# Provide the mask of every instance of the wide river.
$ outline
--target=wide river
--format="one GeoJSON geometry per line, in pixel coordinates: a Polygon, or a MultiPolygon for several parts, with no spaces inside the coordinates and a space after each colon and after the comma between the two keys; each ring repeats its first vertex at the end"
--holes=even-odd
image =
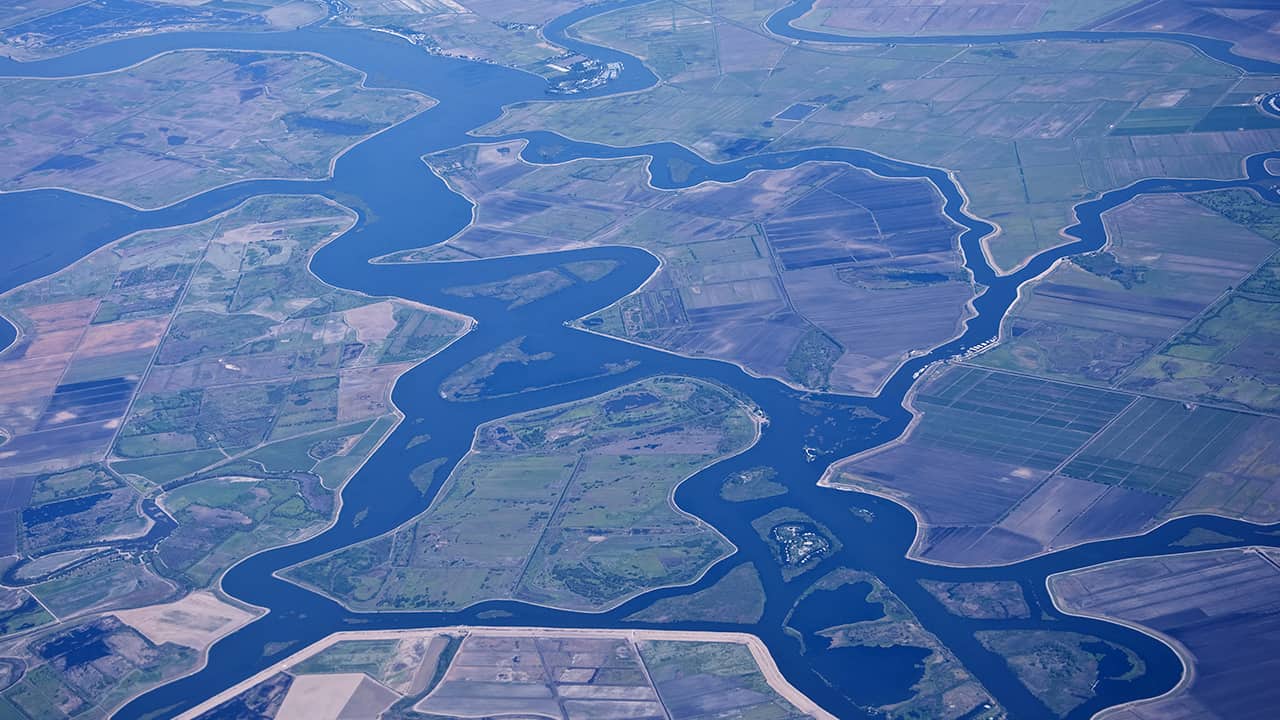
{"type": "MultiPolygon", "coordinates": [[[[843,547],[805,579],[842,566],[868,571],[882,579],[1017,719],[1046,717],[1047,710],[972,633],[984,629],[1056,629],[1088,633],[1130,649],[1145,661],[1145,672],[1130,680],[1102,679],[1095,697],[1071,714],[1081,719],[1106,706],[1163,692],[1178,683],[1183,668],[1172,651],[1156,639],[1116,624],[1065,616],[1048,599],[1044,579],[1052,573],[1120,558],[1187,551],[1171,544],[1193,528],[1208,528],[1243,539],[1232,544],[1277,544],[1274,529],[1209,516],[1179,519],[1143,536],[1089,544],[1004,567],[963,569],[934,566],[905,558],[915,532],[914,518],[901,506],[871,496],[820,488],[816,482],[829,462],[890,440],[902,433],[910,417],[901,405],[917,370],[993,337],[1019,286],[1065,255],[1097,249],[1105,240],[1099,214],[1141,193],[1185,192],[1251,185],[1273,197],[1262,155],[1250,160],[1243,180],[1148,180],[1080,205],[1072,243],[1040,254],[1017,273],[1001,278],[986,264],[977,242],[990,226],[963,213],[961,194],[945,173],[854,150],[826,148],[749,157],[725,164],[711,164],[678,145],[662,144],[620,149],[576,142],[548,133],[529,133],[524,157],[532,162],[652,155],[654,183],[665,188],[739,179],[754,169],[790,167],[810,160],[843,161],[888,176],[929,178],[944,193],[946,214],[967,228],[961,238],[969,266],[984,291],[962,337],[904,365],[874,399],[805,394],[718,361],[679,357],[571,329],[563,325],[638,288],[656,266],[653,257],[637,249],[615,247],[450,265],[373,265],[368,258],[443,241],[469,224],[471,205],[446,187],[419,159],[423,154],[477,140],[467,132],[497,117],[505,103],[551,99],[536,76],[501,67],[433,56],[385,33],[310,29],[284,33],[179,33],[121,40],[48,61],[21,63],[0,60],[0,75],[54,77],[119,69],[170,49],[207,48],[317,52],[369,73],[368,85],[414,89],[440,101],[430,110],[357,146],[338,161],[332,179],[319,181],[248,181],[220,188],[159,210],[139,211],[113,203],[55,190],[0,195],[8,262],[0,272],[0,292],[64,267],[98,246],[135,230],[196,222],[264,193],[318,193],[357,209],[361,222],[316,255],[311,268],[326,282],[376,295],[395,295],[465,313],[480,320],[477,329],[400,379],[393,397],[406,419],[344,489],[342,511],[333,528],[306,542],[257,554],[235,566],[222,580],[225,592],[271,612],[215,645],[203,670],[137,698],[118,717],[170,717],[334,631],[471,624],[564,627],[632,627],[749,632],[763,639],[789,681],[841,718],[868,717],[858,706],[903,700],[920,674],[914,650],[828,651],[784,632],[784,620],[803,632],[875,615],[857,593],[817,593],[796,605],[808,582],[785,582],[750,520],[781,506],[798,507],[836,533],[843,547]],[[692,586],[652,591],[606,613],[572,613],[510,601],[488,602],[454,613],[357,613],[272,575],[281,568],[385,532],[420,512],[468,448],[477,425],[512,413],[587,397],[660,372],[690,375],[722,383],[754,401],[770,419],[757,446],[688,479],[674,496],[680,506],[713,524],[740,548],[692,586]],[[703,622],[655,625],[623,620],[658,599],[703,589],[747,561],[759,568],[767,598],[763,619],[754,625],[703,622]],[[460,298],[442,293],[442,287],[487,282],[589,257],[617,260],[613,273],[510,312],[501,301],[460,298]],[[1030,621],[974,621],[949,615],[918,580],[1015,580],[1034,609],[1030,621]],[[530,352],[552,351],[555,359],[531,364],[521,373],[498,373],[488,385],[491,396],[474,402],[448,403],[437,391],[442,379],[470,360],[520,335],[530,352]],[[780,497],[740,505],[718,497],[721,480],[732,471],[771,464],[790,490],[780,497]],[[408,479],[411,468],[446,456],[427,499],[408,479]],[[597,377],[601,364],[629,360],[638,363],[625,373],[597,377]],[[671,161],[695,170],[674,180],[671,161]],[[854,508],[872,512],[871,523],[852,518],[854,508]],[[410,439],[426,431],[431,440],[409,448],[410,439]]],[[[547,26],[546,37],[585,54],[626,63],[622,77],[587,96],[641,90],[657,80],[636,58],[566,36],[566,27],[619,4],[577,10],[547,26]]],[[[1226,61],[1238,60],[1218,42],[1179,37],[1226,61]]],[[[795,30],[775,16],[770,28],[784,36],[795,30]]],[[[13,328],[0,329],[0,346],[8,344],[13,328]]]]}

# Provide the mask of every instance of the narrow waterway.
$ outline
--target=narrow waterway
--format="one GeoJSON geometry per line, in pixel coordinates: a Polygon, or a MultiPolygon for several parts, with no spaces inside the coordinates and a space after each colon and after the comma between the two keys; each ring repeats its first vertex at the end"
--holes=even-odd
{"type": "MultiPolygon", "coordinates": [[[[343,509],[333,528],[305,543],[261,553],[235,566],[222,581],[227,593],[271,612],[214,646],[205,669],[130,702],[119,717],[166,716],[192,705],[333,631],[463,624],[568,627],[649,627],[752,632],[765,641],[788,680],[843,719],[866,716],[857,705],[902,697],[919,674],[911,657],[861,657],[853,680],[848,657],[799,640],[783,628],[787,616],[795,628],[860,619],[867,610],[840,593],[815,594],[796,606],[808,583],[838,566],[864,570],[881,578],[1017,718],[1043,718],[1046,710],[972,634],[993,626],[950,616],[917,582],[922,579],[1017,581],[1038,607],[1034,618],[1007,627],[1076,630],[1128,647],[1145,660],[1146,673],[1130,681],[1102,681],[1096,698],[1072,713],[1084,718],[1103,706],[1160,693],[1177,683],[1182,667],[1167,646],[1122,626],[1060,615],[1045,596],[1044,579],[1053,572],[1124,557],[1186,551],[1171,544],[1195,526],[1229,533],[1245,544],[1276,544],[1274,530],[1217,518],[1183,518],[1144,536],[1087,545],[1001,568],[948,569],[906,559],[916,526],[906,509],[875,497],[820,488],[816,483],[827,463],[897,437],[910,419],[901,403],[917,370],[994,336],[1020,284],[1065,255],[1097,249],[1105,240],[1099,214],[1143,192],[1182,192],[1249,186],[1271,181],[1261,156],[1251,159],[1242,181],[1150,180],[1081,205],[1073,242],[1040,254],[1015,274],[1001,278],[986,264],[977,242],[991,227],[963,213],[961,194],[944,172],[837,147],[765,154],[715,165],[672,143],[620,149],[572,141],[549,133],[528,133],[524,157],[532,162],[651,155],[655,185],[674,188],[709,180],[732,181],[761,168],[785,168],[815,160],[850,163],[890,177],[926,177],[942,190],[947,214],[966,228],[960,240],[977,283],[986,286],[963,336],[903,366],[874,399],[799,393],[773,380],[753,378],[729,363],[679,357],[567,328],[564,324],[633,291],[650,275],[657,261],[641,250],[617,247],[446,265],[373,265],[368,258],[445,240],[470,222],[470,205],[426,169],[420,155],[477,140],[466,133],[498,116],[504,104],[547,97],[542,79],[502,67],[436,57],[384,33],[312,29],[280,34],[188,33],[132,38],[35,64],[0,63],[0,73],[54,77],[117,69],[169,50],[206,47],[318,52],[369,73],[368,85],[414,89],[440,100],[438,106],[354,148],[337,162],[333,179],[313,181],[248,181],[219,188],[160,210],[142,211],[57,190],[0,195],[0,214],[14,239],[0,291],[66,266],[94,248],[132,231],[199,221],[261,193],[318,193],[358,210],[358,225],[315,255],[313,271],[328,283],[377,295],[394,295],[462,312],[480,320],[477,329],[401,379],[393,396],[406,420],[343,490],[343,509]],[[571,613],[509,601],[489,602],[454,613],[356,613],[274,576],[279,569],[389,530],[419,513],[469,446],[477,425],[505,415],[597,394],[643,377],[670,372],[716,381],[754,401],[771,419],[757,446],[694,476],[675,493],[680,506],[713,524],[740,548],[691,587],[654,590],[606,613],[571,613]],[[659,599],[706,588],[744,561],[758,567],[767,593],[764,617],[753,626],[717,623],[637,624],[623,618],[659,599]],[[785,582],[750,520],[781,506],[798,507],[838,535],[843,549],[797,581],[785,582]],[[614,272],[512,311],[503,302],[446,295],[442,287],[493,281],[585,258],[617,261],[614,272]],[[555,359],[534,364],[509,388],[499,375],[480,401],[454,404],[439,397],[439,382],[461,365],[521,335],[530,352],[551,351],[555,359]],[[790,490],[783,496],[744,504],[726,503],[717,494],[726,474],[755,465],[772,465],[790,490]],[[410,469],[440,456],[448,459],[425,497],[408,479],[410,469]],[[635,361],[625,373],[599,377],[601,365],[635,361]],[[672,162],[695,168],[676,183],[672,162]],[[873,522],[854,519],[853,508],[871,511],[873,522]],[[409,440],[425,431],[431,440],[409,447],[409,440]],[[804,446],[817,448],[817,462],[806,459],[804,446]]],[[[626,63],[622,78],[592,94],[640,90],[656,80],[640,62],[622,53],[589,45],[564,34],[569,25],[618,5],[601,5],[577,11],[549,25],[546,36],[580,52],[626,63]]]]}

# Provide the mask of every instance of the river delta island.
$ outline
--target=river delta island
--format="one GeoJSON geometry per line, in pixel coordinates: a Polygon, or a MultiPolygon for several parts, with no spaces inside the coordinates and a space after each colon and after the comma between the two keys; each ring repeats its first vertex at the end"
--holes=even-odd
{"type": "Polygon", "coordinates": [[[1269,718],[1280,519],[1280,116],[1280,14],[1218,2],[890,0],[516,1],[47,0],[0,8],[0,213],[10,241],[0,296],[0,716],[20,718],[836,718],[1269,718]]]}

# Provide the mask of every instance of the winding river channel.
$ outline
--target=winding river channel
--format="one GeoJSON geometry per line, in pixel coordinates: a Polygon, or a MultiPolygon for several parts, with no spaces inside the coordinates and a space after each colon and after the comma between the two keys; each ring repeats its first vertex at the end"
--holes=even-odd
{"type": "MultiPolygon", "coordinates": [[[[761,168],[785,168],[813,160],[846,162],[891,177],[927,177],[944,193],[946,214],[966,228],[961,238],[969,268],[984,291],[963,336],[905,364],[873,399],[800,393],[774,380],[752,378],[730,363],[676,356],[572,329],[564,325],[638,288],[657,266],[654,257],[638,249],[615,247],[454,264],[372,265],[369,258],[443,241],[469,224],[471,205],[425,168],[421,155],[478,140],[467,132],[496,118],[507,103],[550,99],[541,78],[498,66],[433,56],[387,33],[313,28],[285,33],[181,33],[124,39],[44,62],[0,62],[2,75],[56,77],[120,69],[165,51],[199,48],[316,52],[368,73],[367,85],[417,90],[440,101],[437,106],[357,146],[339,159],[330,180],[238,182],[151,212],[53,189],[0,195],[10,261],[0,273],[0,292],[66,266],[96,247],[133,231],[199,221],[263,193],[317,193],[359,211],[359,224],[316,254],[311,269],[326,282],[376,295],[395,295],[467,314],[480,321],[475,330],[400,379],[393,396],[406,419],[344,489],[342,510],[333,528],[306,542],[261,553],[234,566],[221,583],[226,593],[271,612],[215,645],[203,670],[137,698],[117,715],[124,718],[167,716],[183,710],[335,631],[465,625],[640,628],[746,631],[763,639],[788,681],[841,718],[867,717],[860,706],[902,700],[919,676],[915,655],[885,651],[864,661],[800,642],[783,628],[825,627],[868,617],[858,593],[816,593],[797,606],[808,582],[786,582],[750,522],[778,506],[798,507],[834,532],[843,546],[805,579],[845,566],[878,575],[1016,718],[1046,717],[1047,710],[973,634],[982,629],[1051,629],[1084,632],[1130,649],[1145,661],[1145,672],[1132,679],[1102,679],[1096,697],[1071,714],[1083,719],[1105,706],[1162,693],[1177,684],[1183,670],[1177,655],[1159,640],[1123,626],[1060,614],[1047,595],[1044,579],[1053,573],[1120,558],[1188,551],[1172,544],[1193,528],[1207,528],[1242,539],[1232,544],[1276,545],[1276,529],[1206,516],[1178,519],[1140,537],[1093,543],[999,568],[949,568],[906,559],[916,525],[907,509],[877,497],[822,488],[816,483],[828,463],[895,438],[911,419],[902,402],[919,369],[993,337],[1021,285],[1063,256],[1098,249],[1105,240],[1100,214],[1141,193],[1175,193],[1251,185],[1275,199],[1264,156],[1253,157],[1240,181],[1151,179],[1080,205],[1072,242],[1042,253],[1012,275],[1000,276],[986,264],[978,242],[992,227],[964,213],[962,195],[946,173],[855,150],[828,148],[760,155],[716,165],[673,143],[620,149],[577,142],[546,132],[528,133],[524,158],[537,164],[583,158],[650,155],[655,186],[674,188],[709,180],[732,181],[761,168]],[[501,416],[594,395],[646,376],[669,373],[707,378],[750,398],[770,418],[759,442],[748,451],[691,477],[674,494],[678,505],[714,525],[739,548],[692,586],[652,591],[605,613],[567,612],[511,601],[488,602],[452,613],[357,613],[274,576],[276,570],[382,533],[418,514],[468,449],[476,426],[501,416]],[[748,561],[759,569],[767,596],[764,615],[756,625],[699,622],[653,625],[623,619],[657,600],[706,588],[748,561]],[[446,295],[442,287],[489,282],[585,258],[617,260],[614,272],[511,311],[499,300],[446,295]],[[981,621],[953,617],[918,583],[922,580],[1015,580],[1034,610],[1029,620],[981,621]],[[463,403],[442,400],[437,387],[457,367],[521,335],[529,352],[552,351],[555,359],[493,378],[490,397],[463,403]],[[728,473],[758,465],[772,465],[790,491],[782,496],[737,505],[719,499],[720,482],[728,473]],[[425,497],[408,479],[411,468],[438,457],[448,458],[425,497]],[[599,378],[602,363],[635,361],[626,372],[599,378]],[[673,160],[695,169],[676,182],[671,171],[673,160]],[[871,511],[870,523],[853,518],[854,509],[871,511]],[[805,457],[804,447],[816,448],[816,462],[805,457]],[[430,441],[409,446],[425,430],[430,441]]],[[[626,63],[620,79],[577,98],[643,89],[657,81],[638,59],[576,40],[565,31],[577,21],[620,6],[616,2],[575,11],[545,27],[546,38],[582,53],[626,63]]],[[[780,13],[770,20],[770,30],[799,39],[851,41],[840,37],[809,38],[780,13]]],[[[1241,64],[1220,42],[1181,37],[1212,56],[1241,64]]]]}

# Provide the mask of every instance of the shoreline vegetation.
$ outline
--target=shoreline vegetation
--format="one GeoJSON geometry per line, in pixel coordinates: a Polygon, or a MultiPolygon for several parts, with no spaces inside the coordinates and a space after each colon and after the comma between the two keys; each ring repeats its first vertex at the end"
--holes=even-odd
{"type": "MultiPolygon", "coordinates": [[[[707,641],[713,641],[709,638],[704,636],[714,636],[719,639],[714,641],[720,641],[733,642],[747,645],[768,677],[771,671],[776,677],[777,682],[789,688],[791,693],[802,701],[817,709],[815,705],[783,680],[777,670],[767,652],[764,646],[759,639],[749,635],[742,635],[735,633],[682,633],[671,631],[626,631],[592,630],[575,631],[565,630],[546,630],[545,632],[558,635],[572,635],[578,633],[588,634],[593,633],[598,634],[589,636],[610,637],[622,637],[624,636],[633,638],[640,637],[645,633],[657,635],[664,635],[664,637],[654,639],[672,640],[707,641]],[[760,658],[763,652],[764,658],[760,658]]],[[[832,464],[831,468],[823,475],[818,484],[825,487],[833,487],[837,489],[850,490],[855,488],[844,487],[840,487],[838,483],[829,481],[828,474],[841,462],[845,462],[864,455],[882,451],[895,444],[900,444],[906,441],[911,432],[917,425],[921,415],[911,404],[911,399],[915,393],[928,377],[929,372],[922,372],[912,385],[908,393],[904,402],[904,406],[912,412],[913,417],[907,428],[901,435],[885,444],[869,449],[858,454],[832,464]]],[[[942,562],[927,558],[921,558],[917,556],[913,556],[922,537],[927,528],[927,524],[924,519],[910,503],[909,500],[901,497],[896,497],[889,493],[883,493],[865,489],[857,488],[857,491],[886,498],[901,506],[905,507],[916,519],[916,537],[907,556],[907,557],[928,562],[936,562],[943,565],[953,565],[952,563],[942,562]]],[[[1000,234],[1003,230],[997,223],[989,221],[983,221],[992,224],[995,229],[985,237],[980,240],[980,245],[984,256],[989,265],[1000,275],[1005,276],[1017,272],[1027,264],[1035,260],[1040,254],[1030,257],[1023,261],[1019,266],[1007,271],[1002,271],[994,261],[994,257],[988,254],[987,245],[986,241],[990,238],[1000,234]]],[[[521,632],[528,634],[539,632],[538,628],[517,628],[498,630],[500,629],[486,628],[483,629],[470,626],[457,626],[453,628],[444,628],[433,630],[433,632],[441,632],[452,631],[468,633],[479,633],[483,635],[503,636],[503,633],[508,632],[518,635],[521,632]]],[[[390,126],[357,141],[346,147],[336,154],[331,157],[328,164],[328,173],[331,178],[338,159],[347,152],[372,137],[393,127],[400,122],[403,122],[409,118],[405,118],[390,126]]],[[[1175,690],[1184,689],[1194,678],[1194,666],[1187,663],[1181,652],[1175,647],[1174,649],[1179,655],[1180,660],[1183,660],[1185,670],[1182,682],[1175,688],[1165,695],[1173,694],[1175,690]]],[[[1015,306],[1022,301],[1022,289],[1031,283],[1040,280],[1050,273],[1057,267],[1057,262],[1055,264],[1046,269],[1044,273],[1020,283],[1018,289],[1018,298],[1006,313],[1006,317],[1010,314],[1015,306]]],[[[402,412],[394,406],[394,402],[388,399],[394,409],[397,419],[393,422],[389,428],[385,430],[379,439],[370,455],[395,428],[404,417],[402,412]]],[[[901,365],[898,365],[879,385],[869,397],[878,397],[887,382],[894,377],[896,377],[897,372],[901,365]]],[[[958,179],[953,176],[953,180],[956,187],[964,198],[965,202],[960,211],[967,215],[968,198],[963,187],[958,179]]],[[[621,338],[586,327],[577,327],[579,329],[598,334],[604,335],[613,339],[621,339],[625,342],[633,342],[633,340],[626,338],[621,338]]],[[[1082,200],[1071,208],[1073,216],[1078,207],[1089,202],[1095,202],[1107,193],[1100,193],[1098,197],[1094,197],[1082,200]]],[[[449,344],[466,334],[474,325],[474,320],[460,316],[465,318],[467,324],[460,334],[452,340],[449,344]]],[[[288,659],[276,665],[282,666],[296,658],[301,659],[299,656],[318,646],[313,645],[288,659]]],[[[1071,546],[1054,547],[1032,557],[1037,557],[1041,555],[1057,552],[1071,546]]],[[[119,200],[114,200],[110,198],[101,198],[103,199],[122,204],[140,210],[144,209],[125,201],[119,200]]],[[[340,633],[340,635],[365,636],[380,636],[376,631],[369,633],[340,633]]],[[[334,518],[336,518],[341,506],[341,487],[337,494],[337,502],[334,514],[334,518]]],[[[417,362],[396,375],[391,381],[391,386],[393,390],[397,378],[409,369],[416,367],[417,362]]],[[[419,109],[418,113],[409,116],[410,118],[434,105],[434,101],[427,97],[427,102],[426,106],[419,109]]],[[[756,436],[758,440],[761,425],[764,421],[762,418],[756,417],[756,436]]],[[[923,351],[914,350],[901,360],[904,363],[908,361],[918,353],[923,351]]],[[[755,373],[743,365],[729,360],[750,375],[755,373]]],[[[1146,634],[1156,636],[1151,632],[1143,628],[1139,625],[1130,625],[1146,634]]],[[[101,197],[96,196],[91,193],[86,193],[75,190],[63,189],[67,192],[77,193],[94,197],[101,197]]],[[[1129,625],[1129,624],[1121,620],[1117,620],[1113,618],[1102,618],[1111,622],[1115,622],[1122,625],[1129,625]]],[[[1042,253],[1047,253],[1052,252],[1061,246],[1042,248],[1042,253]]],[[[386,631],[387,633],[402,635],[406,633],[411,633],[416,631],[386,631]]],[[[780,381],[800,390],[800,386],[789,382],[784,379],[780,381]]],[[[816,710],[815,717],[832,717],[829,715],[821,714],[822,710],[816,710]]],[[[959,327],[963,332],[964,324],[972,315],[960,321],[959,327]]],[[[1164,520],[1161,524],[1172,521],[1178,517],[1183,517],[1183,515],[1178,515],[1164,520]]],[[[248,178],[240,180],[232,181],[228,185],[257,178],[248,178]]],[[[269,670],[267,670],[254,677],[257,678],[265,677],[269,670]]],[[[207,190],[192,194],[190,197],[195,197],[211,190],[207,190]]],[[[975,565],[954,564],[955,566],[964,567],[975,567],[975,565]]],[[[146,60],[141,61],[138,65],[144,64],[156,58],[153,57],[146,60]]],[[[15,343],[22,341],[21,329],[19,327],[19,336],[15,343]]],[[[183,717],[187,717],[196,711],[194,709],[183,715],[183,717]]],[[[662,270],[661,257],[659,268],[655,273],[655,277],[660,270],[662,270]]],[[[438,312],[449,312],[447,311],[442,311],[438,308],[431,308],[431,310],[438,312]]],[[[4,357],[6,350],[0,350],[0,358],[4,357]]],[[[1242,162],[1247,163],[1249,159],[1257,155],[1251,155],[1242,162]]],[[[1063,236],[1064,243],[1072,241],[1065,236],[1063,236]]],[[[649,347],[658,347],[645,343],[637,343],[649,347]]],[[[787,697],[799,706],[801,704],[790,697],[787,697]]],[[[467,226],[469,229],[475,220],[473,212],[472,223],[467,226]]],[[[774,685],[774,678],[770,677],[770,685],[774,685]]],[[[25,192],[28,190],[19,190],[17,191],[4,191],[7,192],[25,192]]],[[[1048,583],[1056,576],[1052,576],[1045,581],[1048,583]]],[[[697,355],[683,355],[686,357],[700,357],[697,355]]],[[[1052,586],[1050,586],[1050,595],[1054,595],[1052,586]]],[[[333,521],[332,519],[327,527],[332,527],[333,521]]],[[[937,370],[945,366],[938,366],[933,369],[937,370]]],[[[1126,535],[1117,535],[1114,537],[1126,537],[1126,535]]],[[[52,276],[44,276],[41,280],[46,279],[52,276]]],[[[1141,532],[1148,532],[1152,529],[1149,528],[1141,532]]],[[[1004,335],[1002,325],[1001,340],[1004,335]]],[[[1080,569],[1082,570],[1070,572],[1081,572],[1087,569],[1080,569]]],[[[972,299],[969,304],[971,310],[972,308],[972,299]]],[[[176,204],[182,201],[180,200],[170,204],[176,204]]],[[[376,258],[369,261],[372,262],[379,260],[376,258]]],[[[273,546],[269,549],[273,549],[281,546],[273,546]]],[[[266,552],[266,548],[257,552],[266,552]]],[[[237,688],[245,685],[245,683],[241,683],[237,688]]],[[[368,461],[368,456],[361,465],[368,461]]],[[[364,81],[362,77],[361,84],[362,88],[364,81]]],[[[1189,513],[1186,514],[1205,514],[1203,513],[1189,513]]],[[[34,188],[31,190],[43,189],[45,188],[34,188]]],[[[677,355],[682,355],[682,353],[674,352],[677,355]]],[[[947,343],[943,342],[938,345],[944,345],[947,343]]],[[[332,238],[325,243],[332,242],[332,238]]],[[[674,494],[674,487],[670,493],[674,494]]],[[[1055,596],[1055,605],[1057,605],[1057,600],[1055,596]]],[[[1223,517],[1232,517],[1224,514],[1223,517]]],[[[332,62],[338,62],[328,58],[332,62]]],[[[646,171],[649,169],[646,163],[646,171]]],[[[311,269],[308,265],[308,273],[311,269]]],[[[338,636],[330,636],[331,639],[338,636]]],[[[327,642],[326,640],[317,645],[327,642]]],[[[222,693],[219,697],[227,694],[222,693]]],[[[317,54],[321,57],[327,57],[325,56],[317,54]]],[[[168,205],[159,207],[170,207],[168,205]]],[[[170,51],[173,52],[183,52],[181,51],[170,51]]],[[[473,200],[473,207],[476,205],[473,200]]],[[[981,564],[976,567],[983,567],[981,564]]],[[[211,700],[207,702],[213,702],[213,698],[211,700]]],[[[1149,702],[1147,701],[1137,701],[1140,702],[1149,702]]],[[[705,568],[702,573],[705,574],[705,568]]],[[[649,179],[652,180],[651,174],[649,179]]],[[[676,488],[680,485],[677,483],[676,488]]],[[[218,577],[220,582],[221,576],[218,577]]],[[[447,343],[444,347],[448,347],[447,343]]],[[[673,352],[668,350],[665,352],[673,352]]],[[[347,477],[351,477],[350,473],[347,477]]],[[[677,506],[676,510],[680,510],[677,506]]],[[[242,558],[239,562],[243,562],[242,558]]],[[[943,212],[946,212],[945,207],[943,212]]],[[[356,469],[358,472],[359,466],[356,469]]],[[[1077,224],[1079,224],[1077,217],[1077,224]]],[[[659,347],[656,349],[663,349],[659,347]]]]}

